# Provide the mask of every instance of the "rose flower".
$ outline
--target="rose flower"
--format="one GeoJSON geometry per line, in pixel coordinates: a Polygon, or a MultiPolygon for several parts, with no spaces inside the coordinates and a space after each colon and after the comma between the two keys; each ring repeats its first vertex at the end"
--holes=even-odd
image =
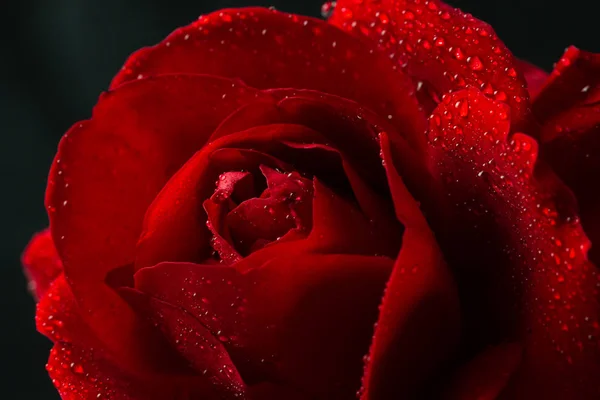
{"type": "Polygon", "coordinates": [[[38,300],[37,329],[55,343],[46,369],[63,399],[197,400],[236,399],[265,400],[354,399],[596,399],[600,397],[599,252],[590,251],[591,243],[600,241],[600,191],[594,181],[600,173],[600,56],[570,47],[550,75],[514,57],[488,25],[437,0],[341,0],[328,22],[260,8],[230,9],[209,14],[176,31],[159,44],[134,53],[99,100],[90,119],[76,124],[64,135],[49,175],[46,203],[51,227],[33,238],[22,259],[38,300]]]}

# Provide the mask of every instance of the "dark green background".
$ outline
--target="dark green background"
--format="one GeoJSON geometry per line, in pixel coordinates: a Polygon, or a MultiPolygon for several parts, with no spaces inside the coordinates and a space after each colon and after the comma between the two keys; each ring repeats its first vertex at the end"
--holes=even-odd
{"type": "MultiPolygon", "coordinates": [[[[51,344],[34,330],[34,303],[29,297],[19,263],[20,254],[32,233],[45,227],[47,222],[43,206],[43,196],[47,172],[59,138],[75,121],[87,118],[100,92],[106,88],[111,78],[128,55],[137,48],[157,42],[178,26],[191,22],[199,15],[223,7],[255,5],[274,6],[282,10],[316,16],[320,13],[320,0],[279,1],[133,0],[0,0],[0,273],[0,362],[0,399],[58,399],[43,367],[51,344]]],[[[509,0],[505,1],[455,0],[453,4],[491,23],[516,55],[534,62],[548,70],[570,43],[586,49],[599,51],[597,14],[590,9],[591,0],[573,0],[552,5],[542,0],[509,0]]]]}

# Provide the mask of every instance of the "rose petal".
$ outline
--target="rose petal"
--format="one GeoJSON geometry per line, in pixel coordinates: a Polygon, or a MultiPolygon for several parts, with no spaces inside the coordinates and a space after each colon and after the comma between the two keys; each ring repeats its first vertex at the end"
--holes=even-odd
{"type": "Polygon", "coordinates": [[[296,172],[278,172],[262,164],[260,169],[266,180],[268,189],[259,197],[246,200],[230,211],[226,217],[226,221],[238,248],[244,249],[246,255],[261,248],[266,244],[278,240],[291,230],[309,232],[312,226],[312,181],[302,177],[296,172]]]}
{"type": "Polygon", "coordinates": [[[112,88],[141,76],[174,73],[192,73],[209,74],[240,79],[250,86],[263,89],[270,88],[287,88],[312,89],[354,100],[385,116],[393,116],[399,131],[421,139],[425,126],[425,119],[418,105],[410,79],[396,68],[389,59],[372,51],[371,46],[344,33],[320,20],[260,8],[225,9],[206,15],[190,25],[177,30],[158,45],[143,49],[133,54],[111,84],[112,88]]]}
{"type": "Polygon", "coordinates": [[[583,100],[596,90],[600,84],[600,55],[583,51],[571,46],[565,52],[562,58],[556,63],[553,71],[532,106],[533,111],[538,120],[543,123],[554,117],[559,113],[564,111],[583,100]]]}
{"type": "Polygon", "coordinates": [[[386,226],[387,230],[382,230],[383,226],[368,219],[356,205],[343,198],[315,179],[314,184],[313,217],[313,228],[305,243],[306,249],[314,252],[328,254],[351,254],[374,255],[385,255],[392,258],[397,254],[400,243],[401,226],[390,224],[386,226]]]}
{"type": "MultiPolygon", "coordinates": [[[[140,270],[136,275],[136,286],[139,290],[185,309],[216,334],[224,336],[224,342],[245,380],[275,380],[291,387],[303,388],[308,397],[339,398],[351,397],[358,388],[361,369],[361,356],[367,349],[378,303],[391,268],[391,261],[385,258],[337,255],[299,255],[289,256],[282,251],[266,263],[257,265],[247,273],[241,274],[231,267],[168,263],[140,270]]],[[[249,260],[259,251],[244,260],[249,260]]]]}
{"type": "Polygon", "coordinates": [[[161,400],[172,397],[177,394],[147,382],[142,382],[127,374],[114,365],[95,354],[94,350],[89,350],[66,343],[57,343],[53,348],[46,368],[62,399],[67,400],[96,399],[125,400],[161,400]]]}
{"type": "Polygon", "coordinates": [[[286,164],[259,151],[264,149],[266,153],[271,153],[270,148],[277,146],[280,139],[299,137],[313,138],[317,133],[301,126],[280,124],[253,128],[234,135],[226,136],[206,146],[189,160],[168,182],[149,207],[144,222],[144,228],[138,244],[136,264],[136,269],[154,265],[163,261],[185,261],[200,262],[210,253],[209,243],[211,234],[204,224],[199,222],[208,219],[202,207],[202,203],[211,195],[215,182],[221,173],[226,171],[257,170],[261,164],[286,170],[286,164]],[[242,147],[252,148],[257,150],[247,150],[242,147]]]}
{"type": "MultiPolygon", "coordinates": [[[[598,95],[600,91],[600,55],[584,52],[571,46],[557,65],[539,100],[534,103],[534,110],[540,119],[545,121],[541,135],[541,150],[543,158],[573,191],[578,201],[582,225],[593,243],[600,242],[600,191],[592,183],[600,172],[600,99],[598,95]]],[[[600,261],[600,254],[597,247],[593,246],[589,255],[591,260],[597,265],[600,261]]]]}
{"type": "Polygon", "coordinates": [[[282,123],[286,122],[285,118],[282,114],[280,108],[272,101],[257,101],[242,107],[225,119],[213,133],[208,142],[212,142],[222,137],[254,127],[264,125],[282,123]]]}
{"type": "Polygon", "coordinates": [[[187,360],[192,368],[197,371],[199,376],[196,380],[195,390],[200,392],[203,398],[228,399],[246,399],[245,385],[230,358],[219,338],[215,336],[200,322],[186,311],[172,305],[148,296],[134,289],[128,288],[122,288],[120,292],[134,308],[151,320],[153,324],[159,328],[173,348],[187,360]]]}
{"type": "Polygon", "coordinates": [[[539,163],[532,178],[537,152],[536,142],[524,134],[515,134],[509,139],[509,110],[507,106],[489,99],[477,90],[470,89],[447,95],[430,119],[431,167],[448,194],[448,204],[456,205],[451,231],[461,230],[460,240],[444,234],[445,254],[449,255],[454,263],[464,301],[467,324],[474,344],[477,336],[489,338],[516,337],[523,340],[525,349],[523,363],[510,383],[508,398],[593,398],[599,391],[600,349],[596,341],[599,333],[598,317],[600,313],[597,296],[598,275],[596,267],[587,261],[588,241],[568,204],[563,204],[569,192],[539,163]]]}
{"type": "Polygon", "coordinates": [[[29,287],[31,291],[38,300],[42,298],[55,278],[61,273],[63,268],[62,263],[58,255],[51,236],[50,230],[47,229],[35,235],[34,235],[24,252],[22,258],[22,263],[29,281],[29,287]]]}
{"type": "MultiPolygon", "coordinates": [[[[354,224],[365,225],[365,232],[377,233],[377,237],[386,237],[383,241],[379,242],[379,251],[383,251],[382,255],[393,257],[397,254],[401,240],[402,227],[393,216],[393,206],[386,198],[386,194],[380,194],[371,186],[372,180],[363,179],[358,172],[343,153],[327,145],[315,144],[302,144],[287,142],[286,145],[295,148],[304,150],[307,154],[315,154],[308,160],[317,159],[322,161],[327,157],[333,158],[327,169],[331,171],[340,164],[344,174],[350,185],[353,196],[357,204],[350,207],[341,207],[350,213],[354,213],[358,210],[362,211],[363,216],[369,219],[367,224],[363,217],[361,223],[356,220],[350,224],[344,217],[338,217],[340,222],[338,227],[324,228],[340,230],[329,237],[339,235],[334,241],[342,244],[348,232],[358,232],[357,226],[346,231],[340,226],[354,224]]],[[[323,221],[328,221],[330,215],[337,215],[339,210],[334,206],[328,211],[323,211],[314,216],[315,224],[319,224],[323,221]]],[[[315,240],[315,248],[321,247],[321,239],[317,239],[319,234],[311,235],[315,240]]],[[[339,174],[337,179],[331,180],[339,185],[340,181],[339,174]]],[[[351,248],[358,249],[362,247],[347,246],[351,248]]],[[[316,173],[320,180],[322,173],[316,173]]],[[[351,243],[357,239],[350,239],[351,243]]]]}
{"type": "Polygon", "coordinates": [[[218,252],[222,260],[230,264],[238,261],[241,257],[237,251],[233,248],[231,236],[225,220],[226,215],[233,203],[232,197],[235,192],[242,193],[246,196],[251,197],[254,193],[253,177],[249,172],[242,172],[230,171],[222,173],[219,177],[215,191],[211,197],[203,202],[203,208],[207,215],[207,226],[213,236],[211,240],[212,247],[218,252]]]}
{"type": "Polygon", "coordinates": [[[153,367],[156,363],[147,357],[156,355],[144,350],[145,342],[153,336],[141,333],[145,329],[128,307],[103,281],[110,270],[131,263],[146,208],[170,176],[201,146],[223,118],[233,111],[256,97],[256,92],[227,80],[200,76],[166,76],[128,84],[101,97],[91,120],[75,125],[63,138],[50,173],[46,202],[49,214],[53,238],[65,267],[65,274],[73,286],[75,295],[85,311],[82,316],[102,341],[127,364],[132,364],[134,369],[153,367]]]}
{"type": "MultiPolygon", "coordinates": [[[[348,162],[357,163],[356,172],[361,172],[365,181],[374,186],[384,177],[380,161],[371,159],[379,154],[376,146],[371,153],[364,148],[377,145],[371,130],[359,124],[351,130],[341,130],[348,125],[348,121],[340,126],[333,125],[324,136],[305,126],[286,124],[277,124],[254,127],[219,139],[211,143],[193,157],[166,185],[149,208],[144,225],[144,231],[138,244],[137,269],[164,261],[201,261],[209,248],[210,232],[199,221],[205,220],[206,216],[199,204],[210,195],[212,184],[223,171],[257,169],[262,163],[286,171],[294,170],[284,166],[274,158],[269,158],[265,153],[291,162],[298,170],[320,176],[321,171],[327,175],[331,173],[331,169],[325,167],[323,159],[316,163],[299,149],[291,148],[289,143],[322,143],[328,141],[339,143],[344,155],[351,157],[348,162]],[[358,145],[364,143],[360,158],[358,145]],[[356,140],[348,141],[350,135],[356,140]]],[[[289,102],[281,103],[286,118],[295,122],[316,121],[318,116],[327,114],[335,109],[327,110],[327,104],[322,104],[323,112],[313,100],[289,98],[289,102]]],[[[373,236],[364,246],[355,246],[352,251],[364,254],[374,254],[368,246],[377,243],[376,248],[382,250],[399,242],[394,240],[376,241],[373,236]]],[[[390,229],[381,236],[394,234],[390,229]]],[[[344,238],[356,230],[344,232],[344,238]]],[[[374,232],[373,228],[368,228],[365,233],[374,232]]],[[[360,120],[356,113],[353,120],[360,120]]],[[[321,123],[315,127],[327,127],[321,123]]],[[[344,181],[338,177],[334,182],[344,181]]],[[[335,242],[343,243],[339,238],[335,242]]],[[[352,247],[345,245],[346,250],[352,247]]]]}
{"type": "Polygon", "coordinates": [[[494,400],[499,398],[502,391],[507,385],[508,381],[519,366],[522,356],[522,347],[514,343],[510,343],[492,347],[483,351],[461,368],[454,377],[450,387],[443,395],[443,400],[494,400]]]}
{"type": "MultiPolygon", "coordinates": [[[[543,128],[542,135],[541,153],[543,158],[569,187],[577,198],[582,226],[593,244],[600,244],[600,189],[594,183],[600,173],[600,102],[589,105],[578,105],[549,120],[543,128]]],[[[600,249],[593,245],[589,254],[590,259],[597,265],[600,261],[600,249]]]]}
{"type": "Polygon", "coordinates": [[[40,299],[36,309],[36,326],[38,331],[46,336],[54,342],[64,341],[87,347],[98,346],[98,341],[94,336],[90,329],[81,317],[81,313],[79,307],[73,294],[65,279],[64,274],[60,274],[53,282],[50,286],[45,296],[40,299]]]}
{"type": "Polygon", "coordinates": [[[402,247],[384,296],[376,329],[365,370],[361,399],[367,400],[398,398],[411,398],[423,390],[423,386],[451,353],[458,340],[459,322],[458,299],[455,287],[435,239],[416,203],[404,185],[394,166],[389,141],[386,134],[381,134],[382,152],[398,218],[405,226],[402,247]]]}
{"type": "Polygon", "coordinates": [[[531,99],[535,99],[545,84],[549,76],[547,72],[528,62],[523,60],[517,60],[517,65],[527,83],[527,86],[531,99]]]}
{"type": "Polygon", "coordinates": [[[449,91],[463,88],[467,86],[482,88],[486,94],[510,105],[513,113],[513,122],[518,127],[526,123],[529,112],[528,94],[525,83],[517,67],[515,58],[499,39],[490,26],[438,0],[421,1],[417,0],[368,0],[362,1],[342,0],[338,2],[335,10],[329,22],[343,29],[371,39],[389,56],[398,60],[399,64],[405,64],[410,74],[425,81],[441,95],[449,91]]]}

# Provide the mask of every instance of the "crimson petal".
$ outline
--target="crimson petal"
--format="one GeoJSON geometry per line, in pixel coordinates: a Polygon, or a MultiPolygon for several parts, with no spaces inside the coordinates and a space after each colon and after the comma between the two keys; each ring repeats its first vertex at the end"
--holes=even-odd
{"type": "Polygon", "coordinates": [[[366,0],[362,1],[342,0],[338,2],[335,10],[329,22],[343,29],[368,38],[392,58],[397,59],[400,64],[405,64],[410,74],[427,82],[441,95],[449,91],[464,88],[468,86],[482,89],[486,94],[510,105],[513,112],[513,121],[517,127],[527,123],[529,112],[529,98],[524,80],[517,67],[516,60],[489,25],[438,0],[366,0]]]}
{"type": "MultiPolygon", "coordinates": [[[[361,369],[361,357],[367,350],[377,307],[391,269],[391,259],[379,257],[332,255],[287,255],[283,246],[273,246],[271,251],[281,249],[266,263],[257,265],[242,275],[232,267],[169,263],[142,269],[136,273],[136,286],[139,290],[185,309],[210,329],[213,334],[224,336],[223,341],[242,374],[257,380],[276,380],[294,388],[302,388],[310,397],[339,398],[351,397],[358,388],[361,369]],[[250,372],[244,369],[244,365],[250,365],[250,372]],[[263,376],[256,376],[258,370],[263,376]]],[[[244,260],[251,260],[260,250],[244,260]]]]}
{"type": "Polygon", "coordinates": [[[201,203],[211,196],[215,182],[223,171],[257,170],[260,164],[264,164],[276,168],[287,169],[285,163],[258,151],[243,149],[248,147],[257,149],[276,146],[279,139],[299,137],[314,137],[316,133],[302,126],[277,124],[263,127],[256,127],[231,135],[223,137],[209,144],[193,156],[167,183],[149,207],[145,217],[143,230],[138,244],[136,264],[136,269],[151,266],[162,261],[186,261],[197,262],[205,259],[209,251],[210,232],[200,221],[205,221],[207,217],[201,203]]]}
{"type": "Polygon", "coordinates": [[[487,330],[488,340],[515,337],[524,341],[524,357],[519,369],[509,384],[507,398],[593,398],[599,394],[600,349],[596,343],[599,332],[598,278],[597,267],[587,260],[588,241],[570,206],[564,202],[569,192],[539,163],[533,174],[537,151],[536,141],[526,135],[516,134],[509,138],[509,108],[504,104],[491,100],[474,88],[447,95],[430,118],[431,168],[449,195],[449,205],[454,205],[455,213],[452,226],[464,232],[459,242],[445,235],[446,254],[452,256],[460,283],[466,306],[471,306],[466,327],[487,330]],[[472,312],[475,305],[482,307],[483,313],[472,312]],[[467,283],[475,281],[478,291],[467,283]]]}
{"type": "Polygon", "coordinates": [[[110,270],[132,263],[145,210],[168,178],[200,147],[225,116],[257,96],[256,91],[223,79],[200,76],[166,76],[131,83],[102,96],[94,110],[92,119],[75,125],[63,138],[51,170],[46,198],[53,238],[64,265],[66,277],[73,285],[75,296],[85,312],[81,315],[104,343],[127,364],[133,365],[134,369],[152,367],[156,365],[148,356],[155,356],[144,351],[144,339],[149,341],[152,336],[140,333],[146,329],[133,312],[103,281],[110,270]]]}
{"type": "Polygon", "coordinates": [[[46,367],[50,376],[60,395],[63,400],[99,399],[122,400],[163,400],[167,398],[175,398],[176,394],[170,390],[138,380],[122,371],[117,367],[96,354],[94,350],[88,349],[66,343],[56,343],[52,350],[46,367]]]}
{"type": "Polygon", "coordinates": [[[143,49],[133,54],[111,84],[112,88],[141,76],[175,73],[209,74],[240,79],[250,86],[262,89],[271,88],[286,88],[309,89],[338,95],[358,102],[385,116],[393,116],[399,131],[420,138],[426,127],[425,118],[418,105],[410,79],[400,71],[385,57],[372,51],[371,46],[317,19],[288,14],[262,8],[224,9],[204,16],[190,25],[179,29],[155,46],[143,49]]]}
{"type": "Polygon", "coordinates": [[[134,289],[128,288],[121,288],[120,293],[133,307],[151,320],[153,324],[159,328],[173,348],[187,360],[190,366],[197,371],[198,376],[195,380],[194,391],[200,391],[203,398],[218,399],[246,399],[246,388],[221,341],[223,336],[215,336],[199,321],[190,314],[180,308],[148,296],[134,289]]]}
{"type": "Polygon", "coordinates": [[[22,263],[29,281],[29,287],[37,300],[41,299],[57,276],[62,272],[63,268],[62,262],[58,255],[51,236],[50,230],[48,229],[34,235],[24,252],[22,258],[22,263]]]}
{"type": "Polygon", "coordinates": [[[41,299],[37,305],[36,314],[36,326],[38,331],[46,336],[54,342],[60,341],[74,343],[81,346],[88,347],[94,347],[98,345],[98,342],[89,328],[82,319],[80,309],[72,292],[65,279],[64,274],[60,274],[53,282],[48,290],[46,295],[41,299]]]}
{"type": "Polygon", "coordinates": [[[527,86],[531,99],[535,99],[545,84],[549,76],[547,72],[528,62],[523,60],[517,60],[517,64],[519,69],[523,75],[527,83],[527,86]]]}
{"type": "Polygon", "coordinates": [[[381,230],[382,226],[376,224],[360,211],[358,207],[335,193],[315,179],[314,186],[313,215],[313,228],[306,242],[307,250],[313,252],[335,254],[364,254],[385,255],[393,258],[397,253],[400,243],[399,233],[401,232],[400,226],[388,225],[386,230],[381,230]]]}
{"type": "MultiPolygon", "coordinates": [[[[578,202],[582,224],[586,233],[591,240],[596,245],[600,243],[600,188],[594,183],[600,173],[600,102],[588,105],[577,105],[549,120],[543,128],[542,135],[541,154],[543,158],[566,184],[572,189],[578,202]]],[[[589,254],[590,259],[596,264],[600,263],[600,249],[593,245],[589,254]]]]}
{"type": "Polygon", "coordinates": [[[455,287],[435,238],[414,200],[395,169],[389,142],[386,134],[381,134],[382,156],[386,167],[398,218],[405,226],[402,247],[386,289],[365,370],[361,400],[371,400],[397,398],[412,398],[423,392],[423,386],[434,372],[438,372],[442,364],[453,351],[458,339],[459,325],[458,299],[455,287]]]}
{"type": "MultiPolygon", "coordinates": [[[[557,64],[548,83],[533,108],[540,120],[545,122],[541,135],[541,156],[573,191],[578,201],[582,225],[593,243],[600,243],[600,192],[594,182],[600,172],[600,96],[600,55],[585,52],[571,47],[557,64]]],[[[600,261],[600,252],[596,246],[592,246],[590,258],[597,265],[600,261]]]]}
{"type": "Polygon", "coordinates": [[[469,361],[466,365],[459,369],[450,386],[445,392],[443,396],[443,400],[495,400],[499,398],[502,391],[507,385],[514,372],[518,369],[522,356],[522,347],[514,343],[495,346],[484,350],[473,359],[469,361]]]}
{"type": "Polygon", "coordinates": [[[555,116],[582,101],[595,91],[600,84],[600,55],[580,50],[572,45],[565,52],[561,59],[555,64],[555,68],[532,105],[533,112],[539,121],[544,123],[555,116]]]}

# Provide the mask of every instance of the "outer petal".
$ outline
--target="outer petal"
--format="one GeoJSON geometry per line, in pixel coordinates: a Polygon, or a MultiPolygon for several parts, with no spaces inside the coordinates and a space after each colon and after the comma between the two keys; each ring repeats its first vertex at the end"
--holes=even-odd
{"type": "Polygon", "coordinates": [[[600,190],[595,183],[600,172],[600,55],[580,51],[572,47],[568,49],[564,56],[557,64],[548,83],[534,104],[534,110],[539,119],[544,121],[541,137],[541,153],[543,158],[573,191],[578,201],[582,225],[593,243],[590,257],[597,265],[600,261],[600,252],[597,245],[600,241],[600,190]]]}
{"type": "Polygon", "coordinates": [[[330,22],[341,28],[369,38],[390,56],[406,66],[409,73],[431,85],[439,95],[468,86],[480,88],[489,96],[509,104],[513,112],[513,123],[518,127],[526,123],[529,112],[529,98],[524,80],[511,53],[498,38],[490,26],[438,0],[366,0],[362,1],[342,0],[337,2],[337,6],[330,22]]]}
{"type": "Polygon", "coordinates": [[[176,398],[177,394],[163,388],[143,382],[137,380],[109,362],[102,358],[97,357],[94,350],[86,349],[66,343],[57,343],[52,350],[46,367],[52,380],[63,400],[101,399],[118,400],[160,400],[176,398]]]}
{"type": "Polygon", "coordinates": [[[425,384],[454,350],[459,334],[458,298],[455,287],[435,239],[416,203],[404,185],[394,166],[389,141],[386,134],[381,134],[382,156],[386,167],[398,218],[405,226],[402,247],[384,296],[372,346],[367,361],[363,383],[362,400],[369,400],[416,397],[423,392],[425,384]]]}
{"type": "Polygon", "coordinates": [[[590,254],[590,259],[596,264],[600,263],[600,250],[598,246],[600,242],[600,187],[595,183],[600,173],[600,101],[594,104],[584,105],[578,105],[549,120],[543,128],[542,133],[541,153],[543,158],[572,190],[578,202],[582,224],[593,245],[590,254]]]}
{"type": "Polygon", "coordinates": [[[55,278],[61,273],[63,268],[62,263],[58,255],[51,236],[50,230],[48,229],[33,236],[33,237],[25,250],[22,259],[22,263],[29,281],[29,288],[37,299],[41,299],[55,278]]]}
{"type": "Polygon", "coordinates": [[[167,76],[128,84],[101,97],[91,120],[75,125],[63,138],[50,174],[46,201],[54,240],[65,267],[65,273],[83,310],[83,317],[109,349],[136,369],[155,366],[153,360],[143,359],[153,355],[144,351],[145,341],[151,338],[135,315],[119,297],[103,283],[107,273],[113,269],[129,264],[133,261],[135,246],[141,230],[142,219],[147,207],[167,180],[206,140],[223,118],[236,109],[256,97],[256,92],[227,80],[200,76],[167,76]]]}
{"type": "Polygon", "coordinates": [[[68,342],[87,347],[96,347],[99,343],[89,328],[83,320],[81,314],[79,307],[73,294],[65,279],[64,274],[60,274],[54,281],[48,290],[46,295],[41,299],[37,305],[36,316],[36,326],[38,331],[46,336],[54,342],[68,342]]]}
{"type": "Polygon", "coordinates": [[[583,101],[596,93],[596,103],[599,99],[597,93],[600,83],[600,55],[580,50],[575,47],[571,46],[565,52],[562,58],[555,64],[555,68],[533,104],[532,108],[535,115],[540,122],[544,123],[558,114],[583,101]]]}
{"type": "Polygon", "coordinates": [[[518,368],[522,358],[522,347],[517,344],[512,343],[491,347],[483,351],[461,368],[453,378],[451,386],[443,395],[443,399],[448,400],[494,400],[499,398],[502,391],[507,385],[509,380],[518,368]]]}
{"type": "Polygon", "coordinates": [[[523,75],[527,83],[527,86],[531,99],[535,99],[545,84],[550,75],[547,72],[528,62],[523,60],[517,60],[517,64],[519,69],[523,75]]]}
{"type": "Polygon", "coordinates": [[[111,84],[113,88],[124,82],[143,76],[171,73],[201,73],[240,79],[250,86],[263,89],[276,88],[312,89],[354,100],[372,109],[381,115],[393,117],[393,122],[400,131],[421,140],[425,128],[424,117],[417,102],[411,80],[394,66],[392,62],[385,57],[372,51],[372,47],[319,20],[260,8],[222,10],[204,16],[189,26],[178,29],[157,46],[143,49],[133,54],[111,84]]]}
{"type": "MultiPolygon", "coordinates": [[[[231,267],[167,263],[138,271],[136,275],[136,287],[147,293],[184,308],[222,339],[246,381],[274,380],[302,390],[310,397],[343,399],[351,397],[358,388],[362,366],[360,360],[368,348],[372,324],[375,320],[377,307],[392,266],[391,260],[385,258],[336,255],[301,255],[287,256],[283,250],[266,263],[257,265],[246,273],[241,274],[231,267]]],[[[263,249],[247,258],[252,259],[263,249]]]]}
{"type": "Polygon", "coordinates": [[[123,288],[119,291],[135,308],[150,319],[163,333],[172,347],[185,358],[198,375],[194,380],[195,385],[187,389],[201,395],[203,399],[246,399],[246,387],[218,336],[214,336],[199,320],[180,308],[148,296],[130,288],[123,288]]]}
{"type": "Polygon", "coordinates": [[[486,98],[481,92],[471,89],[447,95],[430,120],[431,168],[448,194],[455,211],[450,234],[444,236],[445,251],[454,261],[468,319],[466,325],[473,342],[482,335],[488,338],[516,337],[523,340],[525,348],[523,361],[507,389],[507,398],[514,399],[546,398],[551,399],[574,398],[596,398],[599,392],[600,354],[597,339],[599,331],[598,276],[596,266],[588,262],[586,254],[589,244],[568,203],[565,189],[542,165],[538,165],[532,177],[537,148],[534,140],[522,134],[507,137],[510,123],[509,107],[486,98]],[[460,240],[452,240],[452,232],[461,229],[460,240]]]}

